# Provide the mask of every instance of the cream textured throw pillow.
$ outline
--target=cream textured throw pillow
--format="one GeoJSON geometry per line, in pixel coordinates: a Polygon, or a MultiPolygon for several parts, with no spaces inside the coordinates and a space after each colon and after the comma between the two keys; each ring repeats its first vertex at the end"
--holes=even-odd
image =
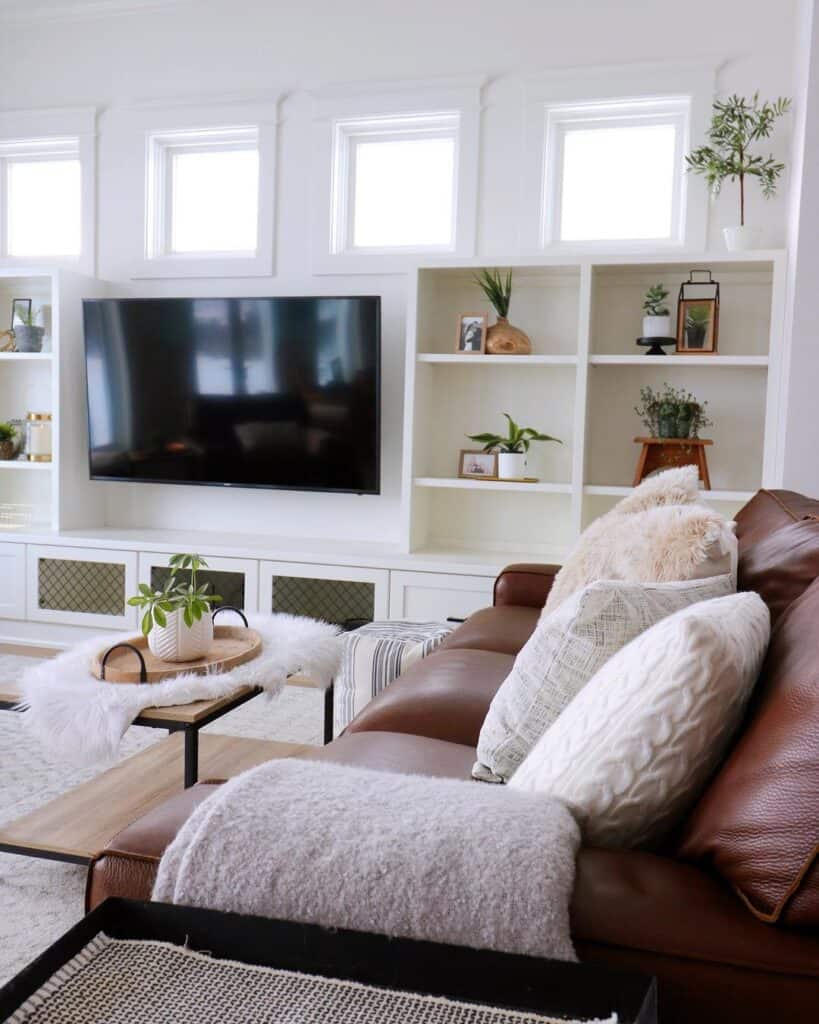
{"type": "Polygon", "coordinates": [[[656,584],[642,584],[609,580],[597,581],[568,598],[555,612],[541,619],[529,640],[519,653],[510,673],[494,697],[481,730],[473,776],[483,781],[501,782],[509,779],[541,736],[603,664],[631,640],[662,619],[691,604],[731,593],[736,589],[729,574],[702,580],[656,584]]]}
{"type": "Polygon", "coordinates": [[[643,633],[606,663],[540,740],[510,781],[510,788],[547,794],[564,801],[576,815],[587,844],[608,847],[633,847],[661,839],[694,802],[720,760],[739,722],[760,670],[770,634],[769,611],[756,593],[741,593],[690,606],[665,619],[643,633]]]}

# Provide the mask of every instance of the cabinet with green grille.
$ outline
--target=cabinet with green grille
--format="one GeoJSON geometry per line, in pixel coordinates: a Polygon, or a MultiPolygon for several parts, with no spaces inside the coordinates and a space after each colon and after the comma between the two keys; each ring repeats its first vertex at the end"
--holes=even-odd
{"type": "Polygon", "coordinates": [[[327,567],[294,563],[264,561],[260,568],[260,610],[306,616],[344,625],[388,617],[389,575],[387,570],[346,567],[327,567]]]}
{"type": "Polygon", "coordinates": [[[92,548],[65,548],[29,545],[27,549],[27,572],[28,618],[37,621],[118,629],[136,626],[136,612],[126,604],[136,585],[136,553],[92,548]]]}

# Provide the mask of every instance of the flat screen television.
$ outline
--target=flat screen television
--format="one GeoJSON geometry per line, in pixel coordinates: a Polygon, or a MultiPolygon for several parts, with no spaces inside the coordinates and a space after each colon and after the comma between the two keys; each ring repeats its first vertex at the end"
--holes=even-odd
{"type": "Polygon", "coordinates": [[[380,298],[368,297],[249,298],[170,298],[85,300],[84,315],[90,466],[91,479],[328,491],[379,494],[380,408],[380,298]]]}

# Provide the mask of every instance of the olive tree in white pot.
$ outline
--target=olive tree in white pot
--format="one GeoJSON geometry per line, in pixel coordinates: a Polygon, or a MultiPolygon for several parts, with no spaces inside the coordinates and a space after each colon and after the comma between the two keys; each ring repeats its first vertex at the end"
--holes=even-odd
{"type": "Polygon", "coordinates": [[[192,661],[204,657],[213,645],[212,607],[221,599],[219,595],[207,593],[210,583],[198,585],[197,574],[208,563],[197,554],[176,554],[169,559],[170,574],[163,587],[157,590],[144,583],[139,585],[139,593],[129,599],[128,604],[142,610],[141,631],[147,638],[150,651],[163,661],[178,662],[192,661]],[[189,581],[185,582],[179,578],[179,573],[189,573],[189,581]]]}
{"type": "Polygon", "coordinates": [[[560,439],[544,434],[530,427],[520,427],[508,413],[503,413],[508,422],[508,432],[506,436],[489,433],[467,435],[469,439],[482,444],[485,452],[498,451],[498,475],[500,479],[520,479],[526,476],[527,456],[531,443],[535,441],[562,443],[560,439]]]}
{"type": "Polygon", "coordinates": [[[724,101],[714,100],[711,125],[708,134],[708,142],[685,156],[688,171],[704,176],[712,194],[718,195],[725,180],[739,181],[739,225],[723,228],[727,250],[735,252],[759,247],[760,228],[745,224],[745,192],[746,178],[753,177],[758,179],[763,196],[769,199],[775,195],[778,181],[786,166],[771,155],[764,157],[751,151],[754,144],[772,135],[776,121],[790,109],[791,99],[781,97],[772,102],[760,102],[758,92],[750,100],[734,95],[724,101]]]}

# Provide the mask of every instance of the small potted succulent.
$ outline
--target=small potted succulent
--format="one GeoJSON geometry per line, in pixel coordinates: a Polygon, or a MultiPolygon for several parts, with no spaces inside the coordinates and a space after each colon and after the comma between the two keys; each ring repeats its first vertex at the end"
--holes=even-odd
{"type": "Polygon", "coordinates": [[[212,609],[215,602],[221,601],[220,595],[207,593],[210,584],[197,585],[197,573],[207,566],[207,562],[197,554],[176,554],[169,559],[170,573],[162,589],[155,589],[144,583],[139,585],[139,593],[129,599],[128,604],[142,610],[141,631],[147,638],[151,653],[165,661],[182,662],[195,660],[205,656],[213,645],[212,609]],[[188,578],[179,579],[182,573],[188,578]]]}
{"type": "Polygon", "coordinates": [[[709,324],[711,320],[711,313],[708,306],[700,305],[690,305],[685,318],[684,328],[686,337],[686,345],[688,349],[703,349],[709,324]]]}
{"type": "Polygon", "coordinates": [[[508,313],[511,299],[512,285],[512,269],[503,277],[498,269],[490,270],[484,269],[474,276],[473,281],[484,293],[495,310],[497,317],[497,323],[487,330],[485,350],[487,354],[508,355],[526,355],[532,353],[532,346],[529,337],[520,329],[511,325],[508,320],[508,313]]]}
{"type": "Polygon", "coordinates": [[[498,451],[498,475],[500,479],[522,479],[526,474],[527,453],[533,441],[563,443],[560,439],[544,434],[530,427],[520,427],[506,412],[504,415],[508,422],[508,432],[506,436],[489,433],[483,433],[475,435],[467,435],[469,439],[482,444],[485,452],[498,451]]]}
{"type": "Polygon", "coordinates": [[[645,294],[643,302],[642,337],[647,338],[667,338],[671,336],[670,313],[666,303],[669,293],[663,284],[659,283],[650,287],[645,294]]]}
{"type": "Polygon", "coordinates": [[[5,461],[11,460],[15,458],[17,454],[17,446],[16,439],[18,435],[17,429],[9,422],[0,423],[0,460],[5,461]]]}
{"type": "Polygon", "coordinates": [[[37,324],[37,320],[43,311],[31,309],[25,312],[17,312],[17,321],[13,327],[16,348],[18,352],[36,353],[42,350],[45,329],[37,324]]]}

